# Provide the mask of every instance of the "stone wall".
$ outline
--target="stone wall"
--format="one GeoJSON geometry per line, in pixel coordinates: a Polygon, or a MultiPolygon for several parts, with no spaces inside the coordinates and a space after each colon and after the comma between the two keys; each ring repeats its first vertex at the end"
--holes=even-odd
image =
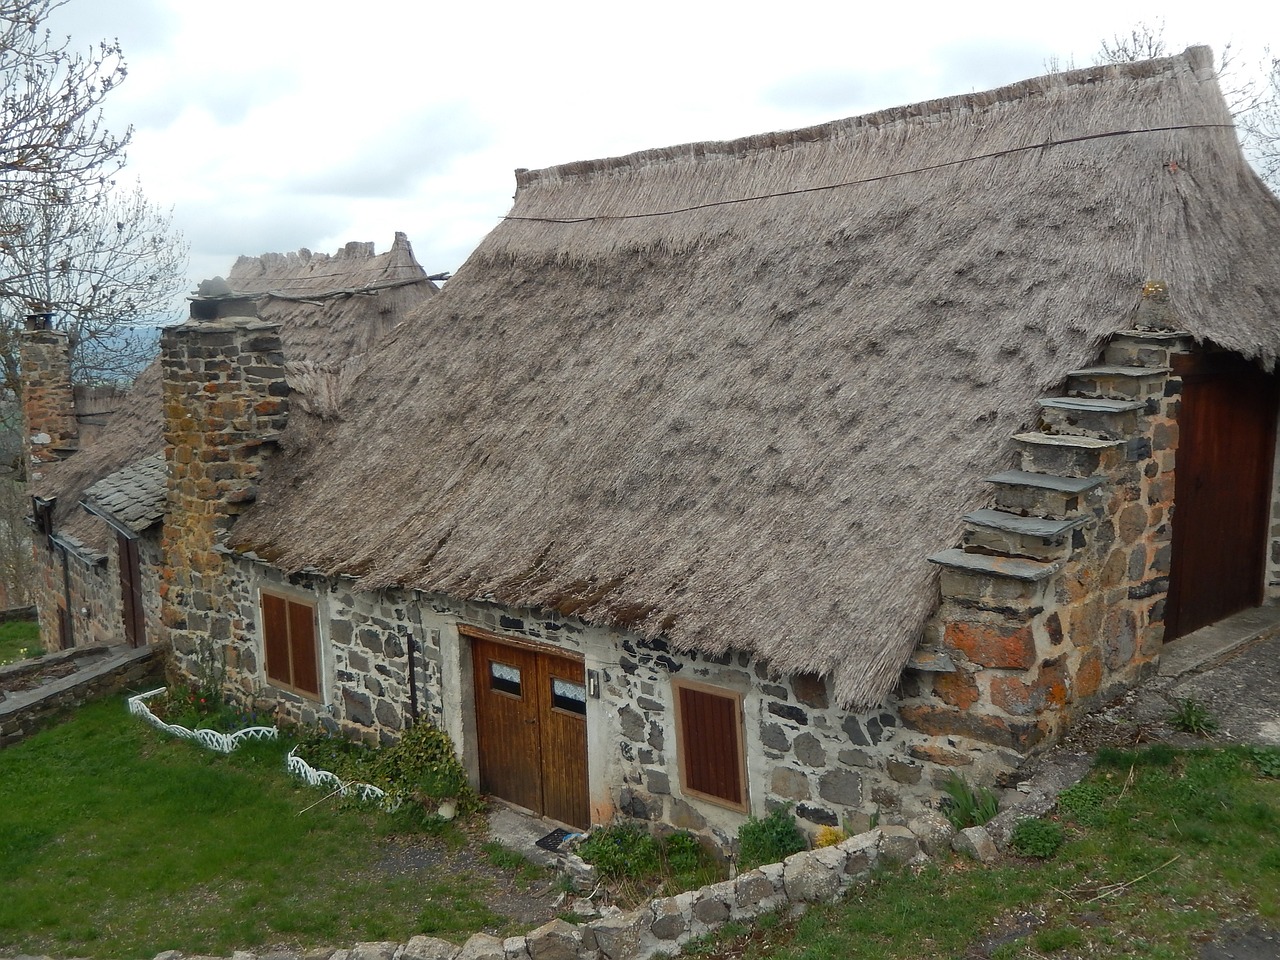
{"type": "Polygon", "coordinates": [[[57,543],[37,534],[32,535],[33,561],[31,591],[38,613],[42,645],[49,651],[61,649],[60,620],[64,617],[70,621],[72,646],[121,643],[122,631],[118,574],[109,557],[92,551],[70,538],[61,538],[57,543]]]}
{"type": "Polygon", "coordinates": [[[194,320],[162,331],[161,355],[164,377],[165,456],[169,479],[161,550],[165,560],[158,589],[162,624],[176,655],[190,664],[197,660],[214,662],[233,635],[222,556],[219,549],[235,516],[254,500],[261,468],[286,420],[288,392],[278,326],[250,317],[230,317],[203,321],[194,320]]]}
{"type": "MultiPolygon", "coordinates": [[[[69,537],[62,537],[54,544],[38,534],[32,537],[33,562],[32,591],[40,627],[42,645],[49,651],[60,649],[59,622],[60,611],[71,619],[73,645],[116,644],[124,641],[122,599],[120,589],[119,558],[113,534],[105,554],[96,553],[69,537]]],[[[158,530],[138,539],[147,642],[154,642],[160,635],[160,596],[161,568],[158,530]]]]}
{"type": "Polygon", "coordinates": [[[91,701],[123,691],[137,689],[159,675],[162,665],[152,649],[88,647],[47,655],[32,661],[25,661],[0,668],[0,747],[8,746],[33,734],[63,712],[91,701]]]}
{"type": "MultiPolygon", "coordinates": [[[[270,565],[225,552],[227,633],[220,655],[226,670],[228,687],[241,702],[258,706],[274,702],[279,717],[290,722],[322,725],[331,732],[365,740],[391,739],[404,729],[413,712],[411,686],[420,719],[443,725],[440,672],[440,634],[423,625],[421,599],[403,591],[385,591],[374,594],[352,591],[344,581],[299,574],[287,577],[270,565]],[[270,686],[263,667],[260,591],[264,588],[315,604],[322,679],[320,700],[270,686]],[[409,678],[409,652],[411,641],[415,651],[413,684],[409,678]]],[[[191,658],[182,659],[187,673],[196,675],[202,667],[191,658]]]]}
{"type": "MultiPolygon", "coordinates": [[[[599,672],[600,696],[587,701],[588,757],[593,821],[606,822],[617,816],[692,830],[726,847],[747,815],[681,791],[672,677],[692,679],[742,695],[750,812],[762,816],[777,805],[793,804],[801,823],[812,832],[825,825],[864,830],[875,816],[883,823],[898,822],[925,809],[936,792],[902,742],[902,726],[892,704],[852,715],[832,702],[824,680],[810,676],[778,676],[743,652],[712,658],[672,652],[665,644],[547,612],[452,600],[440,595],[391,590],[374,593],[354,591],[348,582],[304,574],[286,577],[270,565],[225,551],[227,635],[220,650],[229,688],[247,706],[273,705],[279,717],[370,741],[392,739],[410,722],[409,648],[415,643],[414,676],[419,717],[448,731],[473,777],[478,775],[468,641],[458,630],[462,625],[581,656],[587,670],[599,672]],[[259,591],[265,588],[316,605],[323,691],[319,700],[270,685],[263,670],[259,591]]],[[[206,670],[195,657],[178,657],[191,678],[206,670]]]]}

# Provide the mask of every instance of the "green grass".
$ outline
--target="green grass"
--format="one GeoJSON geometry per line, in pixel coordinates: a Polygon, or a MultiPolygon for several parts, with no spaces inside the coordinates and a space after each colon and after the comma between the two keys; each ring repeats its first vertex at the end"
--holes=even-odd
{"type": "Polygon", "coordinates": [[[377,866],[387,836],[404,825],[377,812],[337,809],[318,792],[290,780],[283,771],[284,744],[253,743],[227,758],[166,737],[128,716],[121,700],[115,698],[86,707],[72,719],[0,754],[0,953],[107,958],[150,956],[165,948],[215,956],[266,945],[335,946],[366,940],[406,940],[418,932],[459,940],[480,929],[509,933],[514,929],[485,906],[483,881],[468,874],[441,876],[425,884],[420,877],[394,875],[377,866]]]}
{"type": "Polygon", "coordinates": [[[1138,753],[1108,752],[1084,783],[1069,793],[1058,816],[1066,840],[1050,861],[1007,859],[989,868],[958,858],[919,871],[885,871],[853,891],[844,903],[814,908],[800,920],[773,918],[744,935],[721,937],[717,949],[700,945],[700,955],[797,960],[908,960],[969,955],[980,944],[992,958],[1073,957],[1196,958],[1200,944],[1228,920],[1256,913],[1268,925],[1280,923],[1280,780],[1259,775],[1269,766],[1248,748],[1183,752],[1161,747],[1138,753]]]}
{"type": "Polygon", "coordinates": [[[0,665],[12,663],[19,660],[37,656],[43,653],[40,643],[39,624],[33,621],[10,621],[0,624],[0,665]]]}

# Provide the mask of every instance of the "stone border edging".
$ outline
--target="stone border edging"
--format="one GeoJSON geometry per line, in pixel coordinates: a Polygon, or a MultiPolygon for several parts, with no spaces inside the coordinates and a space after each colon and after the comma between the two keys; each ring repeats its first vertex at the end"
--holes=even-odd
{"type": "MultiPolygon", "coordinates": [[[[461,946],[430,936],[415,936],[406,943],[365,941],[345,950],[272,951],[262,955],[236,950],[230,960],[341,960],[648,960],[658,953],[678,954],[685,943],[735,921],[748,921],[786,907],[806,908],[811,903],[835,901],[882,863],[919,863],[954,850],[986,863],[996,859],[1006,847],[1018,820],[1040,817],[1054,807],[1058,793],[1080,781],[1092,766],[1091,755],[1058,753],[1017,790],[1025,797],[1001,812],[986,825],[958,830],[938,811],[929,811],[905,824],[888,824],[850,837],[835,845],[798,852],[777,863],[758,867],[736,877],[670,897],[659,898],[627,912],[612,906],[601,916],[577,926],[557,917],[522,936],[504,938],[477,932],[461,946]]],[[[168,950],[153,960],[213,960],[168,950]]]]}

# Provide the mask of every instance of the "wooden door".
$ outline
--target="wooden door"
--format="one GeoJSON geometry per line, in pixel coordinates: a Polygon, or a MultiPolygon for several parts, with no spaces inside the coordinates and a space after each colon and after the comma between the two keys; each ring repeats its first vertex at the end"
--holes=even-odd
{"type": "Polygon", "coordinates": [[[1175,485],[1170,584],[1166,605],[1166,642],[1262,602],[1270,508],[1277,397],[1276,380],[1236,354],[1211,354],[1178,358],[1174,371],[1183,379],[1175,485]]]}
{"type": "Polygon", "coordinates": [[[580,827],[589,827],[588,773],[587,766],[585,673],[583,662],[543,653],[539,658],[541,692],[546,698],[540,725],[543,793],[542,814],[556,820],[580,827]]]}
{"type": "Polygon", "coordinates": [[[126,641],[131,647],[142,647],[146,642],[145,622],[140,569],[140,557],[137,540],[117,532],[117,550],[124,633],[126,641]]]}
{"type": "Polygon", "coordinates": [[[467,632],[471,636],[481,790],[562,822],[582,827],[589,826],[584,671],[583,662],[556,653],[508,644],[467,632]]]}

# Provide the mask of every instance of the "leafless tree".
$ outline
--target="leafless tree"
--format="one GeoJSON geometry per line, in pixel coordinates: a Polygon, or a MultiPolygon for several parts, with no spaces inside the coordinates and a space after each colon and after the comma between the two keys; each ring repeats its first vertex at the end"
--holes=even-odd
{"type": "Polygon", "coordinates": [[[67,0],[0,0],[0,175],[0,197],[6,201],[6,220],[0,223],[0,233],[22,226],[10,219],[24,211],[73,203],[81,189],[106,184],[122,166],[131,129],[117,136],[104,128],[101,109],[104,98],[126,77],[126,67],[117,43],[104,41],[84,54],[69,49],[69,41],[56,41],[45,24],[50,13],[67,0]]]}
{"type": "Polygon", "coordinates": [[[1254,108],[1239,118],[1238,122],[1243,132],[1244,145],[1259,173],[1275,192],[1280,194],[1280,58],[1272,57],[1268,50],[1263,66],[1266,70],[1262,91],[1254,108]]]}
{"type": "Polygon", "coordinates": [[[41,304],[54,313],[56,325],[71,335],[73,379],[80,383],[128,380],[149,357],[141,354],[152,345],[144,338],[128,336],[140,321],[153,321],[183,287],[188,247],[172,227],[171,215],[150,203],[138,185],[123,191],[112,187],[82,189],[73,204],[40,207],[31,210],[19,233],[0,239],[0,249],[10,266],[10,284],[17,293],[0,312],[0,360],[6,385],[16,392],[19,385],[14,343],[29,304],[41,304]]]}
{"type": "Polygon", "coordinates": [[[104,128],[101,109],[104,98],[125,78],[126,68],[118,43],[102,42],[85,54],[71,51],[66,41],[57,42],[45,25],[49,14],[67,0],[0,0],[0,277],[0,374],[5,388],[18,393],[16,334],[26,313],[48,310],[55,315],[55,324],[72,336],[73,374],[78,382],[115,380],[138,369],[137,347],[146,341],[128,335],[136,323],[153,319],[182,283],[187,247],[173,232],[170,215],[150,205],[139,187],[119,190],[114,181],[122,166],[131,129],[118,137],[104,128]]]}

